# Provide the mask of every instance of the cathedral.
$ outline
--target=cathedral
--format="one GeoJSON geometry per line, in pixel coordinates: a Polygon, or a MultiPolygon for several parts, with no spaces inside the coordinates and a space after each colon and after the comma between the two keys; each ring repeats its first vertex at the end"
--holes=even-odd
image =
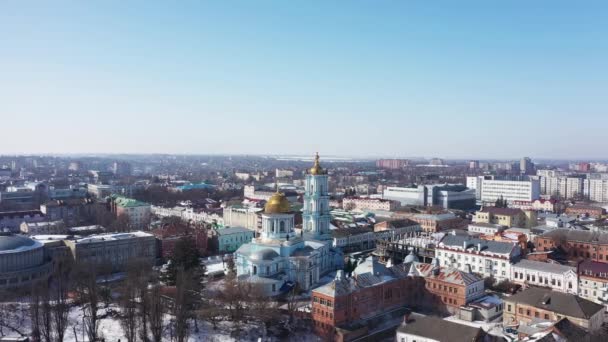
{"type": "Polygon", "coordinates": [[[314,287],[323,275],[342,267],[342,252],[331,247],[328,178],[327,172],[320,166],[318,153],[311,169],[307,170],[304,199],[302,229],[297,233],[294,224],[294,216],[287,198],[277,191],[267,202],[261,215],[262,223],[261,235],[251,242],[243,245],[235,252],[238,281],[246,281],[259,285],[266,296],[275,296],[285,292],[297,283],[302,290],[308,290],[314,287]]]}

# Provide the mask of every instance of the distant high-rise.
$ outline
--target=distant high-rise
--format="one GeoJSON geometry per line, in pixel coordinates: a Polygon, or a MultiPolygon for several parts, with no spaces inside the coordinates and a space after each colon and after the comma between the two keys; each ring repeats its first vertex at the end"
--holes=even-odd
{"type": "Polygon", "coordinates": [[[479,169],[479,161],[477,160],[472,160],[470,161],[469,162],[469,169],[474,169],[472,170],[479,169]]]}
{"type": "Polygon", "coordinates": [[[400,169],[408,165],[409,164],[409,160],[405,159],[380,159],[376,161],[376,166],[377,168],[388,169],[400,169]]]}
{"type": "Polygon", "coordinates": [[[535,173],[534,168],[535,170],[535,166],[534,164],[529,157],[525,157],[521,159],[520,164],[520,173],[524,175],[532,175],[535,173]]]}
{"type": "Polygon", "coordinates": [[[130,163],[124,162],[115,162],[114,161],[112,170],[115,175],[120,176],[130,176],[132,173],[132,167],[130,163]]]}

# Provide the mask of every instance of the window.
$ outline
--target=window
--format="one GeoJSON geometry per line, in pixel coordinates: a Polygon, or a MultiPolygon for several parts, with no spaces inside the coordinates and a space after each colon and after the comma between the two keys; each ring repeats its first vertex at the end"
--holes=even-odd
{"type": "Polygon", "coordinates": [[[521,308],[519,308],[518,311],[519,314],[523,314],[523,309],[521,308]]]}
{"type": "Polygon", "coordinates": [[[526,315],[529,316],[531,315],[531,312],[528,308],[526,311],[526,315]]]}
{"type": "Polygon", "coordinates": [[[272,292],[275,292],[276,290],[276,284],[272,284],[272,292]]]}
{"type": "Polygon", "coordinates": [[[534,314],[534,315],[537,319],[539,317],[539,313],[537,310],[534,314]]]}
{"type": "Polygon", "coordinates": [[[545,313],[544,315],[544,319],[548,320],[549,319],[549,315],[545,313]]]}
{"type": "Polygon", "coordinates": [[[510,312],[511,312],[511,307],[510,303],[507,307],[507,311],[510,312]]]}

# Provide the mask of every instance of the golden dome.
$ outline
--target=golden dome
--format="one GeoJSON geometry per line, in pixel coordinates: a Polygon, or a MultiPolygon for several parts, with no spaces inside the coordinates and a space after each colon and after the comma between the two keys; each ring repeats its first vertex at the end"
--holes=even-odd
{"type": "Polygon", "coordinates": [[[317,151],[315,158],[314,164],[313,167],[309,169],[309,173],[313,175],[319,175],[324,174],[325,171],[323,169],[320,165],[319,162],[319,155],[317,151]]]}
{"type": "Polygon", "coordinates": [[[283,193],[275,192],[271,197],[266,203],[264,212],[272,214],[279,213],[286,213],[290,212],[291,208],[290,204],[288,200],[283,193]]]}

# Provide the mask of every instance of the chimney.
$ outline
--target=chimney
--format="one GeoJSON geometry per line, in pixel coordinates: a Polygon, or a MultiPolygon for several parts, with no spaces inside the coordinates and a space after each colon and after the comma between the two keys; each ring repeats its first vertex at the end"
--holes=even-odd
{"type": "Polygon", "coordinates": [[[404,317],[403,324],[406,325],[410,322],[411,322],[410,318],[411,314],[411,310],[407,309],[406,310],[404,314],[404,317]]]}

